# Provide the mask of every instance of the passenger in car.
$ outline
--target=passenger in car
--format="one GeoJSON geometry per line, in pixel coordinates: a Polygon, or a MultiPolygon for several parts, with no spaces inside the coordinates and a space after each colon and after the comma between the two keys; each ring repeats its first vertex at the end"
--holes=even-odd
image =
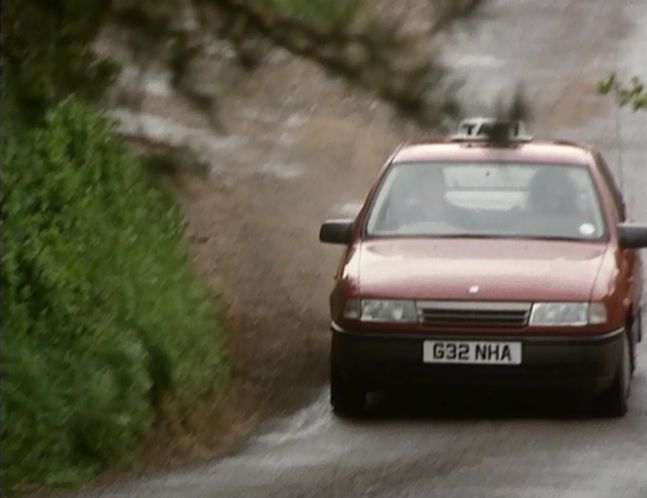
{"type": "Polygon", "coordinates": [[[448,189],[441,166],[430,166],[421,170],[417,168],[399,176],[392,188],[383,213],[383,222],[379,224],[381,230],[398,231],[399,228],[424,223],[432,223],[445,225],[448,230],[453,232],[468,224],[474,223],[481,210],[456,206],[447,200],[448,189]]]}
{"type": "Polygon", "coordinates": [[[542,216],[551,215],[576,216],[579,211],[577,203],[577,196],[578,190],[568,171],[564,172],[557,168],[542,168],[533,176],[529,183],[528,188],[527,209],[532,213],[542,216]]]}
{"type": "Polygon", "coordinates": [[[380,224],[384,229],[395,230],[402,226],[435,221],[444,221],[447,202],[445,198],[446,188],[442,171],[434,172],[436,168],[429,166],[428,171],[421,175],[417,169],[400,175],[395,181],[385,206],[384,223],[380,224]]]}
{"type": "Polygon", "coordinates": [[[584,208],[579,201],[578,189],[569,172],[556,167],[541,169],[533,176],[528,185],[528,193],[526,206],[527,214],[527,228],[530,234],[547,232],[551,226],[556,236],[571,236],[575,234],[594,236],[594,232],[590,232],[592,217],[588,209],[584,208]]]}

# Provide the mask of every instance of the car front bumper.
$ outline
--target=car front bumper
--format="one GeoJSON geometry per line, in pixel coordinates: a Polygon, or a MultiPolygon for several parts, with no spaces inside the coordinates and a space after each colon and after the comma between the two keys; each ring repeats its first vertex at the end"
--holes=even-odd
{"type": "Polygon", "coordinates": [[[623,328],[597,336],[566,336],[490,335],[458,334],[451,335],[363,332],[345,331],[333,323],[332,327],[335,367],[344,379],[369,390],[385,388],[399,385],[424,384],[438,386],[497,386],[560,389],[574,389],[598,392],[610,386],[618,370],[622,349],[623,328]],[[434,340],[514,341],[522,343],[522,363],[517,365],[430,364],[423,362],[423,341],[434,340]]]}

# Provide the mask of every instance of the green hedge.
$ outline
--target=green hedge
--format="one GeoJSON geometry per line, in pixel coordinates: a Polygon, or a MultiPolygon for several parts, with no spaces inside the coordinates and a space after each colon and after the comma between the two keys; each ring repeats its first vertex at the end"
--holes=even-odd
{"type": "Polygon", "coordinates": [[[170,198],[155,187],[138,160],[129,155],[111,131],[110,124],[85,105],[69,98],[48,113],[44,127],[11,134],[3,143],[2,254],[3,322],[2,349],[2,462],[5,484],[9,489],[26,483],[73,484],[87,479],[106,466],[129,461],[142,434],[150,427],[160,397],[168,394],[186,405],[208,391],[222,387],[227,379],[214,300],[189,268],[182,236],[182,217],[170,198]]]}

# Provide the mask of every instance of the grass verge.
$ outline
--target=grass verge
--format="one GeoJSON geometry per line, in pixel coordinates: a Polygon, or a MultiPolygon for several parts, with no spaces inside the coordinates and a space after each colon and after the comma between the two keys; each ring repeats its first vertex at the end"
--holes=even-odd
{"type": "Polygon", "coordinates": [[[179,407],[190,407],[195,400],[224,391],[229,383],[218,311],[213,299],[187,263],[182,216],[171,198],[155,186],[140,161],[131,156],[112,133],[110,124],[89,107],[72,98],[54,107],[47,115],[44,126],[10,133],[3,144],[2,201],[3,247],[2,257],[3,319],[2,350],[3,375],[1,379],[3,478],[6,491],[17,491],[33,484],[52,486],[82,484],[104,468],[130,464],[137,447],[158,416],[163,399],[172,398],[179,407]]]}

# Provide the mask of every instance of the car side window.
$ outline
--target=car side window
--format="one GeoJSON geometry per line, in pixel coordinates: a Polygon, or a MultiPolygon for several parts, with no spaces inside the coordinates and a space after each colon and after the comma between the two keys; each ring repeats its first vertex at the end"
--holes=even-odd
{"type": "Polygon", "coordinates": [[[626,221],[626,206],[624,200],[613,175],[608,165],[601,154],[597,154],[597,161],[601,172],[611,192],[621,221],[626,221]]]}

